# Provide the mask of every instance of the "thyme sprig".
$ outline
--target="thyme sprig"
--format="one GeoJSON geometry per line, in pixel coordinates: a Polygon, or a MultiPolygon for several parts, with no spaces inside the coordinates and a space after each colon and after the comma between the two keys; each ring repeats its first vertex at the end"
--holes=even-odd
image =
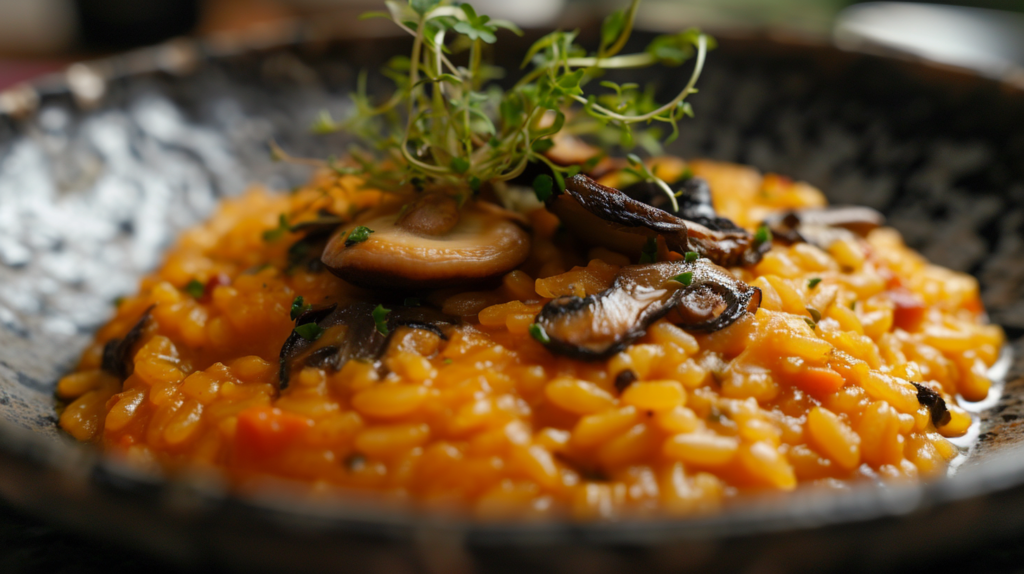
{"type": "MultiPolygon", "coordinates": [[[[660,149],[661,132],[654,123],[671,127],[665,142],[678,136],[678,121],[694,113],[685,99],[693,93],[713,40],[695,29],[655,38],[642,53],[620,54],[631,34],[640,0],[633,0],[627,9],[614,12],[603,21],[598,51],[589,53],[577,43],[578,31],[555,31],[537,40],[526,53],[522,67],[533,67],[505,92],[491,82],[505,72],[484,62],[485,45],[495,43],[500,29],[522,34],[514,24],[477,14],[469,4],[440,0],[386,0],[387,12],[373,12],[363,16],[388,18],[414,39],[410,56],[392,58],[382,72],[396,84],[394,94],[377,106],[367,91],[367,74],[360,74],[353,97],[355,111],[341,123],[322,112],[312,129],[319,134],[343,129],[356,135],[363,144],[350,150],[351,164],[344,170],[364,176],[368,184],[383,189],[422,188],[429,185],[455,185],[476,190],[482,182],[507,181],[520,175],[531,161],[548,165],[559,190],[564,189],[564,179],[580,171],[580,166],[559,166],[544,155],[557,133],[594,134],[606,142],[614,140],[628,150],[638,143],[650,151],[660,149]],[[606,70],[680,64],[695,57],[694,69],[686,86],[669,101],[658,104],[651,89],[641,90],[638,85],[600,81],[603,93],[588,93],[583,89],[606,70]],[[459,52],[466,52],[462,65],[453,60],[459,52]]],[[[644,178],[659,184],[676,203],[668,186],[648,170],[631,163],[644,178]]]]}

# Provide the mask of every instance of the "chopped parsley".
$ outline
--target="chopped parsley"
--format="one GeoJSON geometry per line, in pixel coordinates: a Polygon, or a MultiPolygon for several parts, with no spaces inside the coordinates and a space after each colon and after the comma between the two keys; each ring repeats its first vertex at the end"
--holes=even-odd
{"type": "Polygon", "coordinates": [[[807,284],[809,289],[813,289],[823,280],[820,278],[817,277],[809,279],[807,284]]]}
{"type": "Polygon", "coordinates": [[[290,317],[293,321],[297,319],[306,312],[312,309],[312,304],[305,304],[303,296],[296,296],[293,301],[290,312],[290,317]]]}
{"type": "Polygon", "coordinates": [[[349,247],[358,243],[366,241],[371,233],[375,231],[365,226],[358,226],[350,232],[345,241],[345,247],[349,247]]]}
{"type": "Polygon", "coordinates": [[[389,330],[387,324],[387,315],[392,311],[379,304],[372,312],[372,316],[375,323],[376,329],[381,335],[389,335],[389,330]]]}
{"type": "Polygon", "coordinates": [[[205,288],[204,284],[197,280],[193,279],[184,287],[184,291],[194,298],[198,299],[202,297],[205,292],[205,288]]]}
{"type": "Polygon", "coordinates": [[[529,326],[528,330],[531,337],[540,343],[545,345],[551,342],[550,338],[544,329],[540,324],[534,323],[529,326]]]}
{"type": "Polygon", "coordinates": [[[533,187],[536,196],[539,201],[544,202],[548,200],[552,195],[553,185],[554,183],[552,177],[546,174],[540,174],[533,180],[533,187]]]}
{"type": "Polygon", "coordinates": [[[670,280],[680,283],[685,286],[689,286],[692,284],[693,276],[693,272],[685,272],[674,277],[670,280]]]}
{"type": "Polygon", "coordinates": [[[656,237],[649,237],[642,249],[639,261],[640,264],[653,263],[657,261],[657,255],[658,249],[656,237]]]}
{"type": "Polygon", "coordinates": [[[772,234],[769,228],[765,225],[761,225],[757,230],[754,235],[754,239],[756,244],[763,244],[772,241],[772,234]]]}
{"type": "Polygon", "coordinates": [[[684,261],[687,263],[693,263],[699,258],[699,254],[697,252],[689,251],[684,254],[684,261]]]}
{"type": "Polygon", "coordinates": [[[315,341],[323,334],[323,330],[317,323],[309,323],[301,325],[295,327],[294,331],[304,339],[311,341],[315,341]]]}
{"type": "Polygon", "coordinates": [[[283,237],[285,233],[289,232],[291,228],[288,222],[287,217],[284,213],[280,213],[278,221],[278,226],[272,229],[264,231],[262,235],[263,241],[270,242],[276,241],[283,237]]]}

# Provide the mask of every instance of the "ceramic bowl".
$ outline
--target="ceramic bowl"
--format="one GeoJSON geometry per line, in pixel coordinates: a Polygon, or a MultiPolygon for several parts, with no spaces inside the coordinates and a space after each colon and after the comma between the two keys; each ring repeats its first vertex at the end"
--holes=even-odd
{"type": "MultiPolygon", "coordinates": [[[[88,64],[0,94],[0,274],[0,496],[46,520],[186,563],[263,570],[438,572],[667,572],[746,569],[872,568],[972,544],[996,532],[1024,526],[1024,411],[1021,361],[1008,361],[1001,397],[977,406],[979,438],[950,477],[920,485],[860,486],[825,493],[806,489],[791,496],[751,498],[719,515],[683,520],[652,520],[594,524],[479,524],[330,501],[313,503],[284,489],[233,496],[206,476],[169,480],[140,473],[62,435],[56,425],[53,385],[74,363],[118,295],[133,291],[141,274],[155,267],[178,232],[209,215],[219,198],[241,193],[251,182],[286,191],[310,175],[302,168],[270,161],[267,143],[272,138],[295,155],[326,156],[345,152],[344,136],[312,136],[308,127],[322,108],[343,117],[359,68],[374,68],[406,47],[403,40],[324,41],[294,38],[269,45],[182,41],[88,64]]],[[[749,164],[809,182],[825,191],[831,201],[874,206],[932,261],[979,277],[991,319],[1005,328],[1010,342],[1006,357],[1021,357],[1024,321],[1024,92],[1011,85],[927,63],[842,52],[830,47],[758,38],[725,38],[711,55],[694,104],[698,116],[686,122],[670,152],[749,164]]],[[[687,74],[670,68],[631,77],[656,83],[667,93],[679,88],[687,74]]],[[[527,44],[509,39],[498,56],[513,64],[527,44]]]]}

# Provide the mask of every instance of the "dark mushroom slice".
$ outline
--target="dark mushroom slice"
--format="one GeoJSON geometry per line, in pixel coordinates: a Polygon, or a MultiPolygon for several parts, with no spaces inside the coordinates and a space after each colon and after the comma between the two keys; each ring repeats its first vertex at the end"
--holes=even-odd
{"type": "Polygon", "coordinates": [[[885,217],[875,209],[859,206],[830,206],[823,208],[814,208],[782,212],[767,219],[764,223],[771,229],[773,236],[788,243],[805,242],[827,250],[835,241],[856,236],[864,237],[874,229],[885,224],[885,217]]]}
{"type": "Polygon", "coordinates": [[[933,424],[937,428],[945,425],[949,423],[951,419],[951,414],[948,409],[944,400],[939,393],[924,385],[913,382],[910,383],[917,389],[917,396],[918,402],[929,410],[933,424]]]}
{"type": "Polygon", "coordinates": [[[737,279],[727,271],[705,259],[689,263],[679,261],[627,266],[622,268],[610,288],[600,293],[582,298],[567,296],[552,300],[541,311],[535,322],[546,336],[544,345],[554,353],[582,360],[596,360],[610,357],[644,335],[648,325],[672,312],[671,320],[687,330],[711,332],[725,328],[747,313],[758,309],[761,299],[760,290],[737,279]],[[673,279],[688,273],[689,286],[673,279]]]}
{"type": "Polygon", "coordinates": [[[291,373],[298,366],[309,366],[331,370],[337,370],[350,360],[362,360],[376,363],[386,350],[390,337],[398,328],[403,327],[426,330],[444,339],[448,338],[444,330],[455,324],[456,320],[433,309],[425,307],[394,306],[386,319],[388,334],[384,335],[378,330],[373,314],[376,304],[358,302],[343,306],[333,305],[308,311],[297,318],[296,327],[313,323],[319,327],[319,336],[314,340],[308,340],[294,330],[282,347],[280,355],[281,366],[279,376],[281,390],[287,388],[291,373]]]}
{"type": "Polygon", "coordinates": [[[343,227],[331,239],[324,250],[322,261],[334,274],[351,283],[364,287],[392,289],[426,289],[467,285],[498,277],[514,269],[526,259],[529,253],[530,237],[522,227],[523,221],[518,216],[486,202],[473,202],[462,207],[453,222],[453,212],[440,201],[416,202],[413,209],[404,213],[369,214],[367,218],[343,227]],[[357,224],[373,231],[366,239],[358,242],[346,241],[357,224]]]}
{"type": "Polygon", "coordinates": [[[138,343],[151,316],[152,309],[156,306],[151,304],[142,314],[138,320],[123,338],[111,339],[104,345],[101,362],[101,368],[111,374],[116,375],[122,382],[132,374],[133,368],[133,348],[138,343]]]}
{"type": "MultiPolygon", "coordinates": [[[[749,265],[757,262],[770,245],[757,243],[751,234],[724,218],[718,218],[711,209],[709,217],[705,217],[706,209],[691,209],[698,221],[692,221],[633,198],[621,191],[600,184],[585,175],[579,174],[566,180],[566,193],[550,198],[547,203],[548,209],[558,217],[562,223],[584,241],[637,257],[650,237],[662,236],[670,250],[678,252],[694,251],[720,265],[749,265]],[[714,228],[704,225],[700,221],[712,224],[714,228]]],[[[702,199],[696,196],[689,204],[700,205],[702,199]]],[[[691,186],[692,178],[684,183],[684,197],[687,186],[691,186]]],[[[708,206],[711,193],[707,190],[708,206]]]]}

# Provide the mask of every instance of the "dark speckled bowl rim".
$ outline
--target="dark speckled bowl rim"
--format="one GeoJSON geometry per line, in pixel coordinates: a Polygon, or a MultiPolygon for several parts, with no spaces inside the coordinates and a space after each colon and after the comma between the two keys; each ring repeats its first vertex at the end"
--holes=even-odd
{"type": "MultiPolygon", "coordinates": [[[[608,522],[482,523],[463,518],[354,505],[349,501],[332,502],[274,492],[261,492],[243,496],[230,494],[216,481],[183,477],[168,480],[147,475],[65,437],[56,441],[0,419],[0,493],[12,503],[42,517],[104,539],[112,535],[94,530],[74,507],[76,503],[89,512],[107,509],[121,527],[112,529],[123,541],[184,561],[204,559],[218,552],[187,547],[191,536],[208,536],[212,531],[205,527],[185,534],[183,546],[154,541],[146,528],[134,528],[144,522],[174,524],[188,528],[210,517],[234,515],[243,518],[240,529],[282,528],[294,534],[299,543],[313,532],[356,532],[390,540],[438,539],[448,533],[472,547],[547,547],[561,544],[651,546],[682,541],[722,540],[843,525],[882,524],[884,519],[898,517],[904,526],[930,520],[936,511],[955,516],[985,495],[1000,494],[1000,504],[1018,509],[1024,503],[1024,445],[1012,446],[982,464],[967,465],[953,476],[919,484],[895,484],[883,488],[857,484],[845,492],[804,490],[792,496],[751,497],[717,514],[686,519],[648,518],[608,522]]],[[[176,40],[162,45],[71,67],[79,73],[92,73],[103,79],[153,73],[186,74],[199,61],[246,53],[268,51],[323,39],[294,30],[282,35],[214,41],[176,40]]],[[[68,84],[68,74],[57,72],[0,93],[0,116],[15,123],[33,114],[47,97],[72,93],[84,107],[91,103],[68,84]]],[[[954,69],[907,56],[912,65],[938,73],[971,76],[978,82],[998,83],[962,69],[954,69]]],[[[957,525],[982,537],[1006,524],[989,526],[983,516],[957,525]]],[[[800,41],[798,47],[830,50],[834,47],[800,41]]],[[[1000,88],[1023,95],[1020,85],[1005,83],[1000,88]]],[[[869,57],[904,58],[899,53],[869,57]]]]}

